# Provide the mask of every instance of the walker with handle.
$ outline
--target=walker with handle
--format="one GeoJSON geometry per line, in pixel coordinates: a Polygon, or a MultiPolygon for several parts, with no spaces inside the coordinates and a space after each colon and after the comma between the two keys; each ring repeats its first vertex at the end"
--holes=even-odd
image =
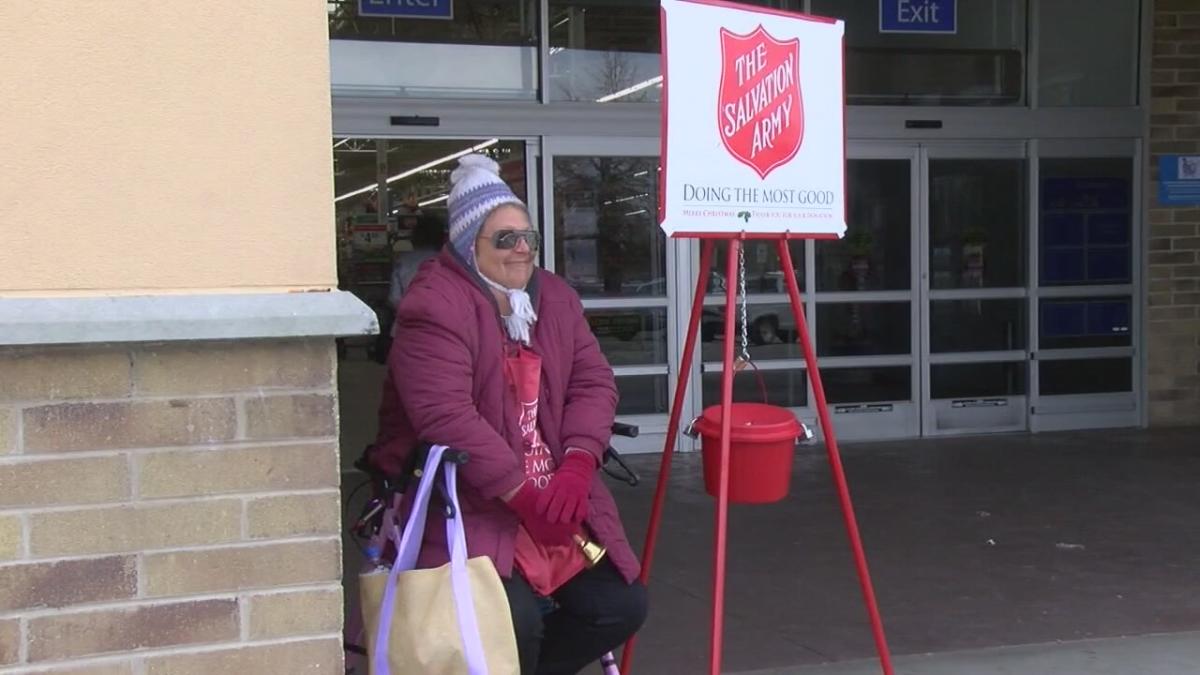
{"type": "MultiPolygon", "coordinates": [[[[349,529],[353,540],[365,539],[367,544],[360,549],[366,559],[365,568],[374,568],[383,564],[389,538],[381,524],[394,521],[400,501],[399,497],[407,490],[413,479],[420,479],[430,445],[422,445],[411,455],[406,472],[394,478],[384,474],[371,463],[369,457],[373,447],[369,446],[354,465],[368,475],[368,480],[356,487],[347,502],[352,501],[355,494],[364,487],[371,486],[374,493],[349,529]]],[[[365,675],[367,671],[364,628],[360,611],[355,602],[347,618],[345,635],[346,675],[365,675]]],[[[606,474],[633,487],[641,483],[638,474],[628,466],[618,452],[611,446],[605,450],[602,469],[606,474]]],[[[579,538],[578,542],[590,565],[598,564],[605,557],[606,551],[595,543],[579,538]]],[[[442,455],[441,462],[460,465],[469,461],[469,452],[447,448],[442,455]]],[[[603,675],[620,675],[614,654],[607,653],[600,659],[603,675]]],[[[611,428],[614,435],[635,438],[639,432],[638,426],[615,422],[611,428]]],[[[443,504],[451,501],[442,482],[437,482],[436,487],[442,494],[443,504]]],[[[546,611],[554,611],[551,604],[546,611]]]]}

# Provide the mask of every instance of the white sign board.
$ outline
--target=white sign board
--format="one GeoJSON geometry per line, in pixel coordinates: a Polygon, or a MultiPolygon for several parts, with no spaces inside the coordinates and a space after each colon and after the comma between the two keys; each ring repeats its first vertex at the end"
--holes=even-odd
{"type": "Polygon", "coordinates": [[[668,235],[735,232],[778,233],[841,237],[845,231],[845,157],[843,47],[844,23],[837,20],[710,0],[661,0],[663,41],[662,227],[668,235]]]}

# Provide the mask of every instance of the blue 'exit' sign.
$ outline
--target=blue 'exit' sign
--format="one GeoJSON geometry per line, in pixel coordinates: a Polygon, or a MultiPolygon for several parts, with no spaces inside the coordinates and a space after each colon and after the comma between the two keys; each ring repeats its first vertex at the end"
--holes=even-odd
{"type": "Polygon", "coordinates": [[[953,34],[957,32],[957,0],[879,0],[879,32],[884,33],[904,33],[953,34]]]}
{"type": "Polygon", "coordinates": [[[358,0],[358,16],[374,17],[429,19],[453,19],[453,0],[358,0]]]}

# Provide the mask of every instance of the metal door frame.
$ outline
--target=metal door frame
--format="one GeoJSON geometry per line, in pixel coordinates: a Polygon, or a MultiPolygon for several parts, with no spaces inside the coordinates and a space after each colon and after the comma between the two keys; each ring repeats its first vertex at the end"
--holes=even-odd
{"type": "Polygon", "coordinates": [[[1031,196],[1029,219],[1031,224],[1029,344],[1031,348],[1030,391],[1030,428],[1032,432],[1141,426],[1143,417],[1144,368],[1141,361],[1144,353],[1143,294],[1143,220],[1144,188],[1143,144],[1140,139],[1124,139],[1038,140],[1031,143],[1030,192],[1031,196]],[[1040,160],[1046,158],[1128,158],[1131,163],[1130,246],[1130,283],[1041,287],[1039,274],[1040,244],[1040,215],[1037,199],[1040,187],[1040,160]],[[1040,300],[1044,298],[1082,298],[1108,296],[1129,296],[1131,346],[1056,350],[1040,349],[1040,300]],[[1044,396],[1040,392],[1040,368],[1043,361],[1129,356],[1131,360],[1131,392],[1044,396]]]}
{"type": "MultiPolygon", "coordinates": [[[[666,293],[664,297],[614,298],[583,298],[584,309],[665,308],[667,317],[667,363],[660,365],[613,366],[615,376],[663,375],[667,381],[667,401],[669,407],[677,384],[677,365],[683,340],[679,318],[681,303],[689,304],[693,289],[681,291],[686,299],[680,300],[680,280],[690,276],[685,265],[680,265],[679,241],[667,238],[665,252],[666,293]]],[[[554,255],[556,235],[553,218],[555,211],[554,172],[554,158],[564,156],[610,156],[659,157],[660,147],[657,138],[649,137],[544,136],[541,143],[541,187],[544,229],[545,269],[556,273],[554,255]]],[[[621,439],[620,448],[625,453],[661,452],[669,414],[621,415],[620,421],[638,425],[642,431],[637,439],[621,439]]],[[[691,419],[692,410],[684,410],[681,419],[691,419]]]]}
{"type": "MultiPolygon", "coordinates": [[[[1028,326],[1030,270],[1026,264],[1024,283],[1021,287],[968,289],[932,289],[930,281],[930,162],[942,159],[1020,159],[1024,163],[1027,181],[1025,188],[1027,204],[1034,202],[1035,196],[1028,188],[1029,164],[1028,141],[951,141],[922,143],[920,150],[920,195],[921,215],[919,233],[920,294],[921,323],[920,352],[922,364],[922,388],[920,401],[922,413],[921,435],[926,437],[1016,431],[1027,431],[1029,427],[1029,370],[1030,346],[1027,339],[1025,349],[994,352],[964,352],[933,354],[931,350],[930,302],[939,300],[974,299],[1025,299],[1028,326]],[[995,396],[983,397],[990,407],[971,408],[959,407],[973,404],[967,399],[932,399],[931,374],[933,366],[943,364],[1018,362],[1025,364],[1026,392],[1024,396],[995,396]],[[939,413],[962,419],[962,425],[951,428],[939,428],[939,413]],[[986,423],[971,425],[972,417],[986,423]]],[[[1026,238],[1032,236],[1026,220],[1026,238]]]]}

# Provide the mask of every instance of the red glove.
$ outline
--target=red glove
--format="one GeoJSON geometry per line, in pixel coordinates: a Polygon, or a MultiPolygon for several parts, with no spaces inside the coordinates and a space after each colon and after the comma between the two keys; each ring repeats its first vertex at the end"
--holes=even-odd
{"type": "Polygon", "coordinates": [[[566,453],[561,463],[547,485],[538,496],[537,511],[545,517],[547,521],[562,525],[577,525],[583,522],[588,513],[588,498],[596,468],[596,461],[591,453],[584,451],[571,451],[566,453]]]}
{"type": "Polygon", "coordinates": [[[527,480],[508,501],[506,505],[516,513],[531,537],[535,540],[548,545],[560,545],[572,542],[572,537],[574,530],[571,526],[553,523],[539,512],[537,504],[539,497],[539,491],[527,480]]]}

